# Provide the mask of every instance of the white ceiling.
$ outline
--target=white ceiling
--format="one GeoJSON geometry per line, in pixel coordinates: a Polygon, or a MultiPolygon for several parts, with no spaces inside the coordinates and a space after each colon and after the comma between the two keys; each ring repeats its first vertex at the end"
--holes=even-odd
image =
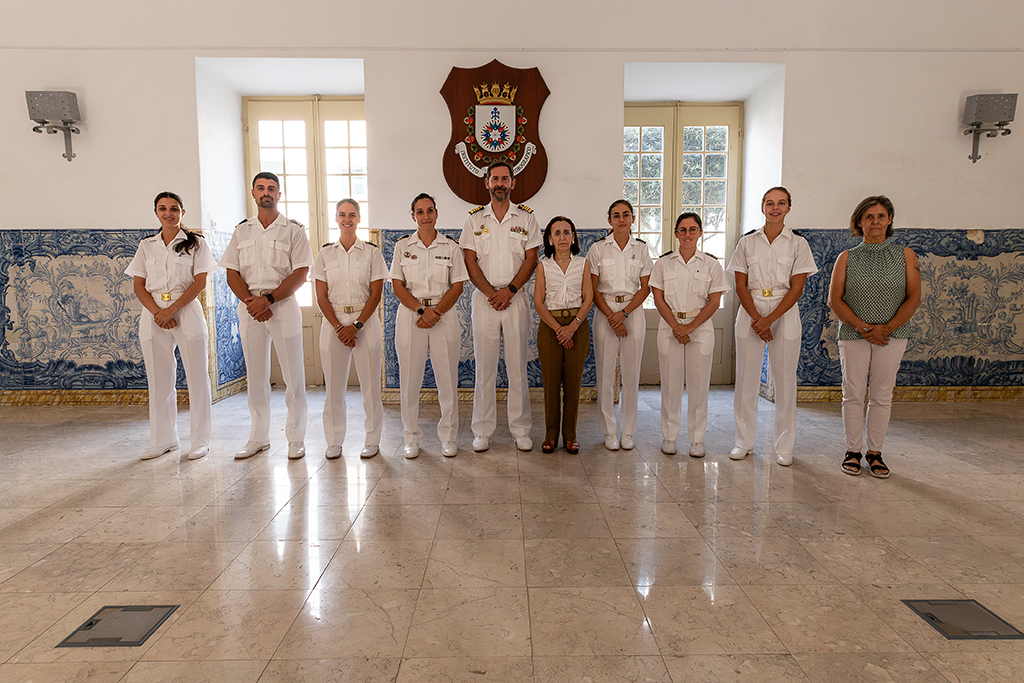
{"type": "Polygon", "coordinates": [[[197,62],[202,63],[228,83],[242,96],[274,95],[285,96],[302,96],[314,94],[338,96],[364,95],[363,59],[261,58],[197,58],[197,62]]]}
{"type": "Polygon", "coordinates": [[[740,101],[746,100],[770,78],[784,68],[784,64],[770,63],[626,63],[624,74],[624,102],[655,102],[666,101],[711,102],[740,101]]]}

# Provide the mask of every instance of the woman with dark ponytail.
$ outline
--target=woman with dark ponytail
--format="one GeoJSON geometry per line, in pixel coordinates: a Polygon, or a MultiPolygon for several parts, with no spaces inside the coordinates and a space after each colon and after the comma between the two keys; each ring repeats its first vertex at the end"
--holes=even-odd
{"type": "Polygon", "coordinates": [[[208,273],[216,271],[217,263],[204,239],[182,227],[181,218],[185,212],[181,198],[173,192],[160,192],[154,202],[154,211],[161,224],[160,232],[143,240],[125,273],[134,277],[134,292],[144,307],[139,320],[139,337],[147,372],[151,437],[151,447],[141,455],[143,460],[153,459],[178,448],[177,418],[175,346],[179,350],[188,383],[191,426],[190,460],[201,458],[208,454],[211,436],[212,400],[208,369],[208,333],[205,316],[196,296],[205,288],[208,273]]]}

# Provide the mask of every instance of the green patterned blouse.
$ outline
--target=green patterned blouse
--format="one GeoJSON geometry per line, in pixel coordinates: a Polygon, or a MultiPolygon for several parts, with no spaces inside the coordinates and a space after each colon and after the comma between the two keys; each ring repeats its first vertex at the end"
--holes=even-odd
{"type": "MultiPolygon", "coordinates": [[[[843,300],[861,320],[869,324],[883,324],[889,322],[906,299],[906,263],[903,246],[893,243],[890,238],[881,243],[862,243],[848,251],[846,267],[846,282],[843,300]]],[[[840,321],[838,331],[838,340],[855,340],[863,338],[858,331],[840,321]]],[[[909,321],[890,333],[890,338],[903,339],[910,337],[909,321]]]]}

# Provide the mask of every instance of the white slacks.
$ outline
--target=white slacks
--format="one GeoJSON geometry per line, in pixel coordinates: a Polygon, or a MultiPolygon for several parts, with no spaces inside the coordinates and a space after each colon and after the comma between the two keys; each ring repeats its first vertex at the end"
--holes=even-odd
{"type": "Polygon", "coordinates": [[[459,422],[457,396],[458,370],[461,334],[456,311],[449,311],[430,329],[421,329],[415,324],[419,316],[413,311],[403,306],[398,309],[396,318],[395,343],[399,366],[401,408],[405,443],[420,443],[423,433],[418,424],[420,393],[422,387],[426,360],[429,352],[442,416],[437,427],[437,436],[442,443],[456,440],[459,422]]]}
{"type": "MultiPolygon", "coordinates": [[[[153,314],[144,309],[139,318],[139,337],[147,373],[151,442],[153,448],[178,443],[177,427],[176,363],[173,350],[177,346],[185,372],[189,394],[191,450],[209,446],[211,441],[212,399],[208,365],[208,329],[201,305],[196,299],[180,310],[177,318],[178,326],[170,330],[161,329],[156,325],[153,314]]],[[[161,308],[166,308],[171,302],[156,301],[161,308]]]]}
{"type": "MultiPolygon", "coordinates": [[[[620,402],[623,434],[633,435],[637,429],[638,392],[641,360],[646,330],[646,321],[643,309],[638,309],[626,318],[627,337],[621,338],[616,336],[604,315],[595,316],[593,327],[598,406],[602,416],[603,434],[617,435],[613,388],[617,355],[619,363],[622,386],[620,402]]],[[[613,311],[622,310],[628,302],[618,303],[608,301],[613,311]]]]}
{"type": "MultiPolygon", "coordinates": [[[[347,423],[346,406],[346,394],[350,369],[354,357],[363,402],[364,414],[365,445],[379,445],[383,423],[383,409],[381,396],[382,332],[378,314],[374,312],[357,336],[355,347],[351,348],[341,343],[326,317],[322,322],[319,341],[326,386],[326,399],[323,414],[324,433],[328,446],[342,446],[345,440],[347,423]]],[[[345,326],[358,318],[359,312],[348,314],[337,313],[340,322],[345,326]]]]}
{"type": "Polygon", "coordinates": [[[239,328],[246,367],[248,403],[252,421],[249,440],[265,443],[269,441],[270,427],[270,350],[272,341],[277,354],[286,388],[285,396],[287,412],[285,434],[288,442],[303,442],[306,428],[307,409],[302,338],[301,310],[294,295],[270,305],[273,317],[265,322],[257,322],[248,313],[244,303],[240,302],[238,308],[239,328]]]}
{"type": "Polygon", "coordinates": [[[890,339],[886,346],[880,346],[861,340],[842,340],[838,341],[842,371],[842,414],[848,451],[861,452],[864,444],[864,430],[865,422],[864,399],[867,390],[868,402],[866,417],[868,451],[881,452],[890,418],[893,392],[899,367],[907,345],[907,339],[890,339]]]}
{"type": "Polygon", "coordinates": [[[661,424],[663,439],[674,442],[679,434],[683,392],[685,387],[687,398],[687,430],[690,443],[703,443],[708,421],[708,400],[714,342],[714,329],[704,330],[710,325],[703,325],[694,332],[689,343],[681,345],[674,337],[670,328],[662,323],[659,328],[657,337],[661,388],[661,424]]]}
{"type": "Polygon", "coordinates": [[[530,320],[527,297],[523,292],[514,296],[509,307],[503,311],[494,311],[481,291],[474,290],[471,303],[474,355],[476,368],[472,428],[474,436],[488,438],[493,435],[497,424],[496,387],[499,354],[503,337],[505,366],[508,378],[507,409],[509,429],[513,438],[528,437],[532,424],[529,402],[527,366],[528,333],[530,320]]]}
{"type": "MultiPolygon", "coordinates": [[[[736,379],[734,393],[734,407],[736,431],[735,445],[746,450],[753,450],[756,440],[758,399],[764,352],[767,347],[775,391],[775,450],[778,455],[792,455],[795,444],[797,383],[796,375],[801,343],[801,331],[799,313],[795,305],[770,327],[774,339],[766,345],[750,327],[751,319],[741,305],[736,320],[736,379]]],[[[754,297],[755,306],[762,316],[771,312],[782,297],[767,299],[754,297]]]]}

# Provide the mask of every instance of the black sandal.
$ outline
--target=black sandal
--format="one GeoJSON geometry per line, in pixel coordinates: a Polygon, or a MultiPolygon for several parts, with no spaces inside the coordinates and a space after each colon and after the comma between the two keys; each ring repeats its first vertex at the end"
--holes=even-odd
{"type": "Polygon", "coordinates": [[[854,476],[861,474],[861,466],[860,462],[861,458],[861,452],[847,451],[844,459],[841,464],[841,468],[844,473],[854,476]]]}
{"type": "Polygon", "coordinates": [[[883,461],[880,453],[873,453],[869,452],[864,456],[868,467],[868,473],[873,477],[883,479],[889,478],[891,473],[883,461]]]}

